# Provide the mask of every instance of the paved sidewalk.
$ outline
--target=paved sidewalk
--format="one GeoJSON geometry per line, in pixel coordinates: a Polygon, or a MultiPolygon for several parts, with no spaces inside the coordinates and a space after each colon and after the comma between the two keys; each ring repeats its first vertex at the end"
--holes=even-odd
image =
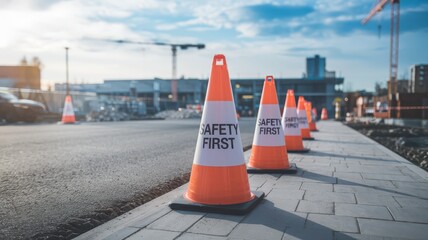
{"type": "Polygon", "coordinates": [[[252,212],[244,216],[235,216],[170,210],[167,203],[180,195],[187,189],[185,185],[123,215],[82,235],[76,239],[208,239],[216,240],[229,239],[404,239],[428,239],[428,173],[375,142],[338,122],[328,121],[317,124],[321,132],[312,133],[317,141],[305,141],[305,145],[311,148],[311,152],[304,154],[289,154],[290,162],[295,162],[300,170],[294,175],[268,174],[249,174],[251,189],[264,191],[268,196],[252,212]]]}

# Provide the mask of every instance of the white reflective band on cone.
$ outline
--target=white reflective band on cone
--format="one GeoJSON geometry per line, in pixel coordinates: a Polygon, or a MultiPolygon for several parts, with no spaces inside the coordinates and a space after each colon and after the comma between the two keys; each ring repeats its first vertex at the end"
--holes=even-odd
{"type": "Polygon", "coordinates": [[[196,164],[206,166],[236,166],[245,164],[242,145],[238,123],[236,117],[236,110],[233,102],[229,101],[208,101],[205,104],[198,135],[198,138],[193,163],[196,164]]]}
{"type": "Polygon", "coordinates": [[[296,108],[285,108],[284,111],[284,116],[282,119],[282,125],[284,132],[285,136],[299,136],[302,134],[301,133],[298,120],[296,108]]]}
{"type": "Polygon", "coordinates": [[[255,129],[255,135],[253,141],[253,145],[262,146],[284,146],[285,144],[284,137],[284,133],[282,128],[280,112],[278,104],[262,104],[259,109],[258,116],[255,129]],[[266,125],[262,125],[259,123],[267,123],[266,125]],[[271,133],[275,132],[275,134],[271,133]]]}
{"type": "Polygon", "coordinates": [[[307,129],[309,128],[307,119],[307,115],[305,110],[297,110],[297,114],[299,118],[299,123],[300,129],[307,129]]]}
{"type": "Polygon", "coordinates": [[[72,105],[70,102],[65,102],[65,103],[63,111],[63,115],[68,116],[74,115],[74,113],[72,105]]]}

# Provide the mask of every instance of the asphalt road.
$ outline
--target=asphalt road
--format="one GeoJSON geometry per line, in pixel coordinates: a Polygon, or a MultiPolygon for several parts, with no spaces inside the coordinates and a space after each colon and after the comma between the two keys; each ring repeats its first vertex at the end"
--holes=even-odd
{"type": "MultiPolygon", "coordinates": [[[[144,121],[101,123],[83,123],[79,125],[63,125],[49,124],[0,126],[0,239],[11,239],[28,238],[36,233],[53,230],[58,224],[64,223],[72,218],[84,215],[97,209],[108,207],[115,202],[128,199],[137,194],[190,171],[194,153],[200,120],[165,120],[163,121],[144,121]]],[[[252,141],[255,118],[239,120],[243,146],[250,145],[252,141]]]]}

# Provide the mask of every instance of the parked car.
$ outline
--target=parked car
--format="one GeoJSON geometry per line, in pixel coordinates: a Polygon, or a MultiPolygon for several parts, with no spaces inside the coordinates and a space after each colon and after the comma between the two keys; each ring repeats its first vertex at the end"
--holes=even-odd
{"type": "Polygon", "coordinates": [[[10,123],[22,121],[28,122],[32,122],[36,121],[37,117],[45,113],[46,113],[46,107],[42,103],[30,100],[24,99],[19,99],[11,93],[4,92],[0,92],[0,119],[6,120],[6,122],[10,123]]]}

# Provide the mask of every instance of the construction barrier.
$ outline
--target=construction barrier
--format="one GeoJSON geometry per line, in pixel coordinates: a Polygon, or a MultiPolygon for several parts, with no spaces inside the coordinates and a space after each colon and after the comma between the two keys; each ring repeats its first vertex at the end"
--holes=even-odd
{"type": "Polygon", "coordinates": [[[294,152],[301,153],[308,152],[310,149],[304,148],[302,138],[296,107],[294,92],[293,90],[288,90],[286,98],[285,105],[282,117],[282,125],[284,132],[285,141],[287,150],[289,153],[294,152]]]}
{"type": "Polygon", "coordinates": [[[72,124],[76,123],[76,121],[73,107],[72,103],[72,99],[70,95],[67,95],[65,99],[65,103],[64,105],[62,118],[61,123],[66,124],[72,124]]]}
{"type": "Polygon", "coordinates": [[[227,66],[225,55],[215,55],[213,59],[211,74],[208,84],[208,88],[197,142],[188,189],[184,195],[174,201],[169,205],[171,209],[180,210],[198,211],[230,214],[244,214],[252,210],[264,197],[264,192],[250,192],[248,177],[244,157],[240,134],[227,66]]]}
{"type": "Polygon", "coordinates": [[[321,120],[328,120],[328,114],[326,108],[322,108],[321,115],[321,120]]]}
{"type": "Polygon", "coordinates": [[[313,132],[317,132],[318,130],[316,126],[316,109],[314,108],[312,108],[312,103],[308,101],[307,101],[305,106],[307,111],[309,115],[308,119],[310,119],[309,126],[310,131],[313,132]]]}
{"type": "Polygon", "coordinates": [[[298,99],[297,115],[298,115],[299,122],[299,126],[301,130],[302,139],[305,140],[314,140],[314,139],[310,134],[310,132],[308,122],[308,118],[305,105],[305,101],[303,96],[300,96],[298,99]]]}
{"type": "Polygon", "coordinates": [[[273,76],[266,76],[264,83],[255,130],[252,148],[247,171],[250,173],[295,173],[297,170],[295,164],[290,165],[284,137],[284,133],[281,124],[281,117],[275,85],[273,76]]]}

